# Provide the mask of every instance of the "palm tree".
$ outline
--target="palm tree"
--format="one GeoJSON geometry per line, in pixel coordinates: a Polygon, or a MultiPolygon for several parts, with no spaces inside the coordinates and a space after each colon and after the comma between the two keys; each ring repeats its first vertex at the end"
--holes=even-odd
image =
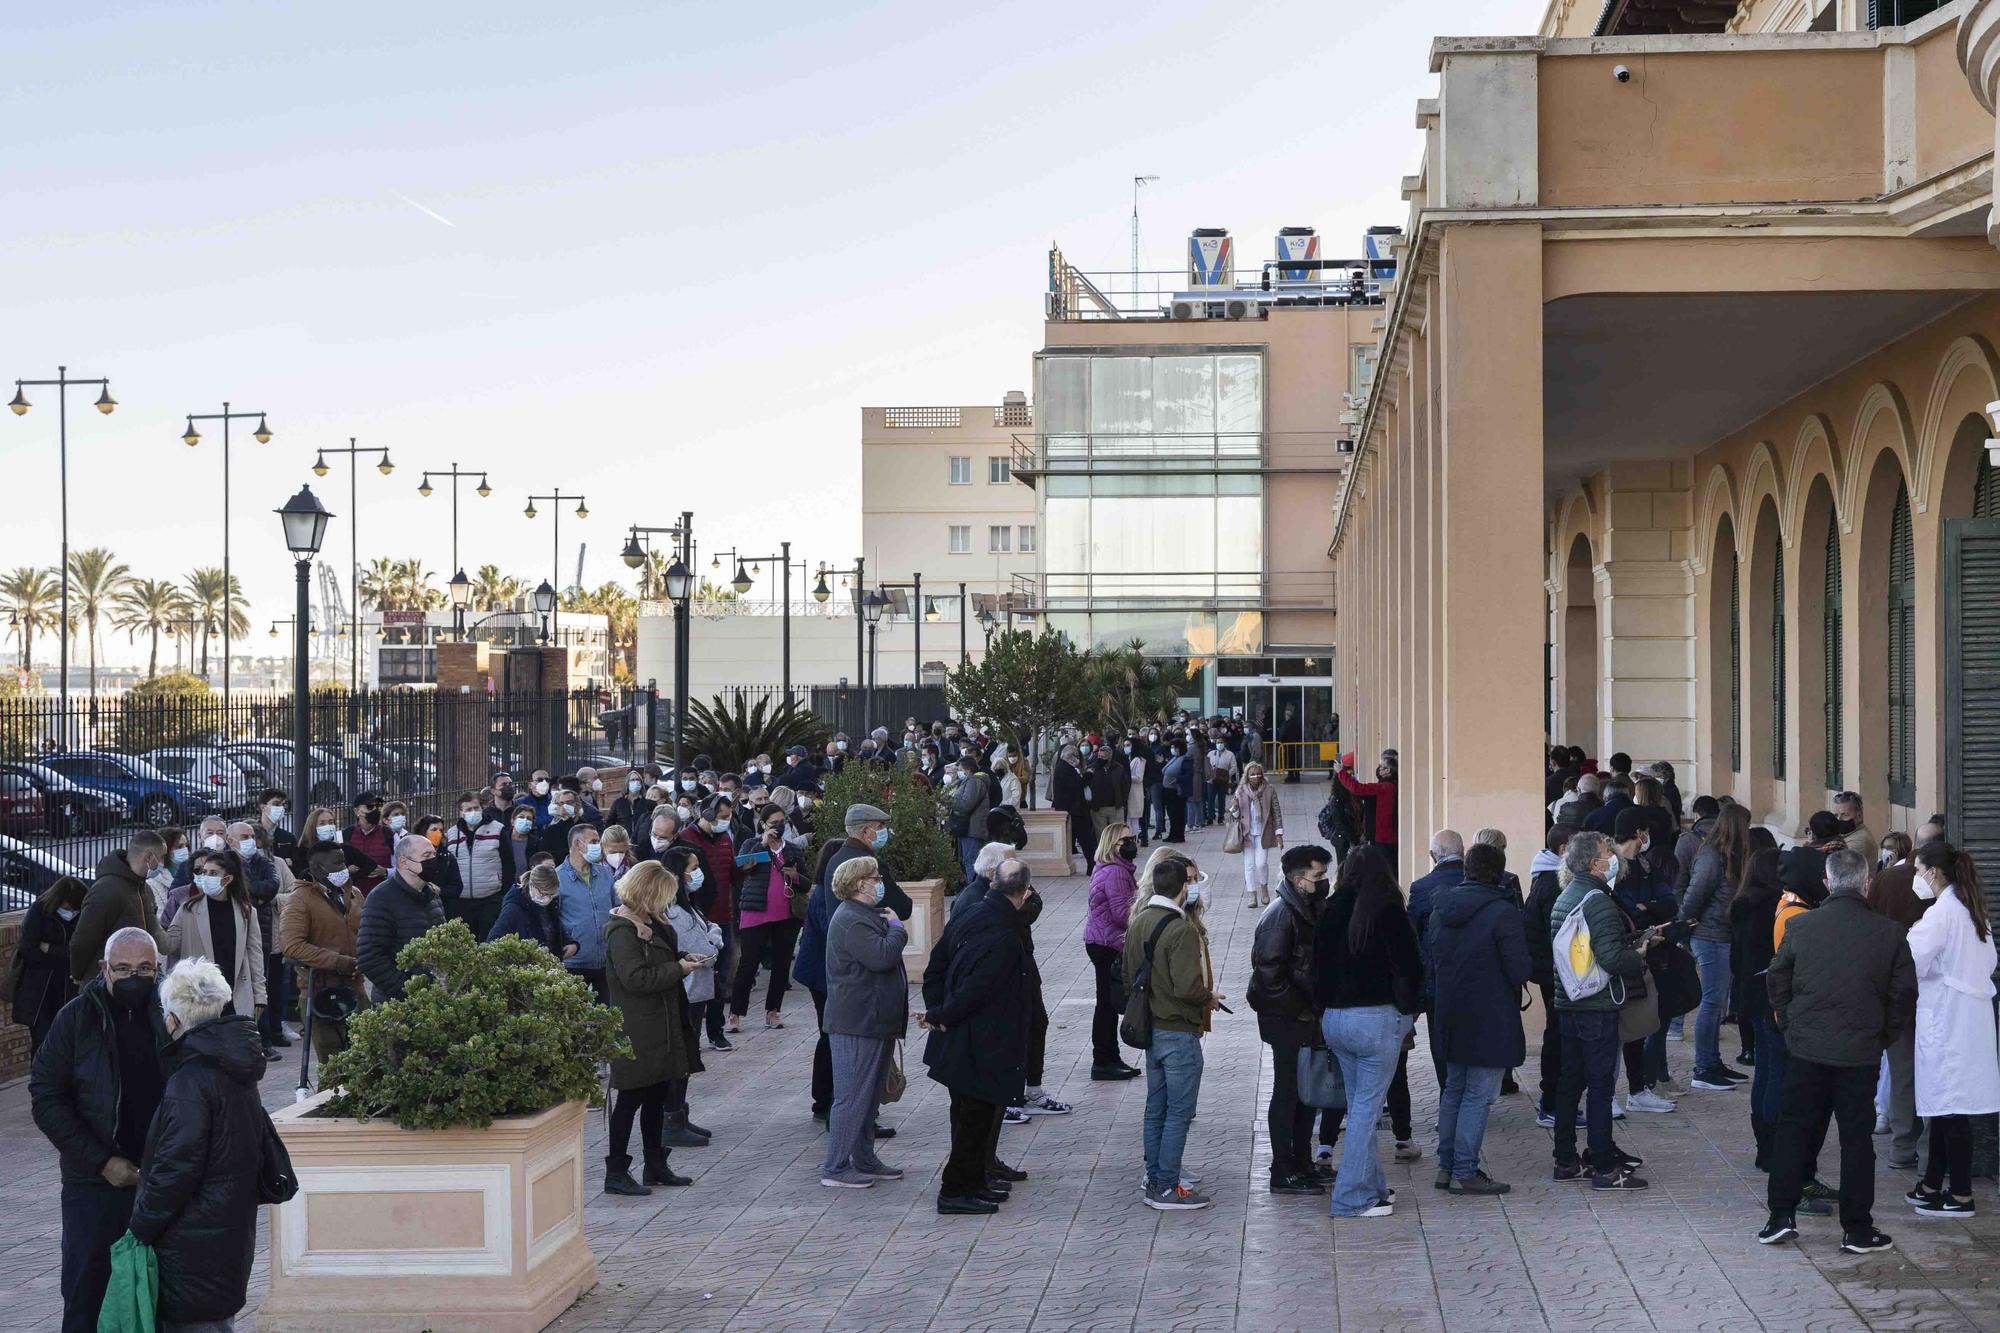
{"type": "Polygon", "coordinates": [[[397,563],[387,557],[374,557],[360,576],[358,594],[360,602],[377,610],[402,609],[396,587],[397,563]]]}
{"type": "Polygon", "coordinates": [[[447,599],[444,593],[428,584],[432,573],[423,569],[421,559],[407,559],[395,562],[396,578],[404,608],[415,610],[431,610],[443,606],[447,599]]]}
{"type": "Polygon", "coordinates": [[[86,631],[88,646],[88,690],[94,712],[99,622],[103,614],[113,608],[114,600],[130,577],[129,567],[118,561],[110,549],[98,547],[71,552],[69,570],[72,593],[73,617],[81,622],[86,631]]]}
{"type": "Polygon", "coordinates": [[[668,567],[666,552],[659,550],[648,550],[645,554],[645,561],[636,572],[638,583],[638,595],[641,600],[656,601],[666,600],[665,574],[668,567]]]}
{"type": "Polygon", "coordinates": [[[23,674],[31,668],[33,635],[36,631],[53,628],[57,624],[60,595],[58,582],[52,570],[23,566],[0,578],[0,595],[13,615],[10,631],[19,635],[21,641],[20,662],[23,674]]]}
{"type": "Polygon", "coordinates": [[[169,580],[132,579],[119,593],[116,599],[114,627],[128,631],[128,642],[139,632],[148,632],[150,639],[148,680],[157,674],[158,654],[161,632],[171,630],[175,622],[189,619],[189,604],[185,593],[169,580]]]}
{"type": "Polygon", "coordinates": [[[604,615],[608,623],[610,656],[613,667],[622,664],[630,675],[635,673],[638,602],[632,593],[612,582],[608,582],[593,590],[572,589],[563,599],[564,610],[604,615]]]}
{"type": "Polygon", "coordinates": [[[524,590],[523,581],[511,576],[503,576],[496,565],[487,564],[479,567],[473,581],[472,601],[473,609],[490,613],[512,603],[524,590]]]}
{"type": "Polygon", "coordinates": [[[248,603],[238,579],[230,575],[225,597],[223,571],[215,567],[200,567],[187,575],[188,616],[201,618],[201,674],[205,677],[209,671],[209,647],[211,636],[218,632],[226,606],[229,619],[229,632],[232,639],[243,638],[249,634],[248,603]]]}

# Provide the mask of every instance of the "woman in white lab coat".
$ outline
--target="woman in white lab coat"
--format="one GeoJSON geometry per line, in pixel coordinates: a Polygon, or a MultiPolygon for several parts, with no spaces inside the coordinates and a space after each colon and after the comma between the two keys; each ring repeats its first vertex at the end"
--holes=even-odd
{"type": "Polygon", "coordinates": [[[1972,1217],[1970,1116],[2000,1112],[2000,1067],[1993,1002],[1996,953],[1979,878],[1971,859],[1940,839],[1926,844],[1916,851],[1917,878],[1936,895],[1929,909],[1909,931],[1908,940],[1919,982],[1915,1040],[1915,1112],[1930,1123],[1929,1153],[1923,1180],[1906,1196],[1921,1216],[1972,1217]]]}

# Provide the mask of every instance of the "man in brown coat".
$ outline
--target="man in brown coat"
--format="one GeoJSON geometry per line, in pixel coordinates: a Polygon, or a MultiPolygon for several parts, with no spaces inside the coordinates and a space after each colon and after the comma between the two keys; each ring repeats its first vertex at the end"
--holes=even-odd
{"type": "MultiPolygon", "coordinates": [[[[324,845],[311,853],[308,862],[312,880],[297,886],[282,915],[278,930],[278,949],[288,963],[309,969],[306,1006],[309,1015],[312,995],[341,986],[362,997],[355,943],[361,919],[363,895],[353,882],[341,848],[324,845]]],[[[312,1046],[324,1057],[347,1049],[345,1025],[313,1018],[312,1046]]]]}

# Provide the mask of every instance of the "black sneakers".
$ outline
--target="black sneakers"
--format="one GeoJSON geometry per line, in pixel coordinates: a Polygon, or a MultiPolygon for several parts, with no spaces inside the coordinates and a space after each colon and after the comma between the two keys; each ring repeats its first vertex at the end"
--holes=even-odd
{"type": "Polygon", "coordinates": [[[1847,1234],[1843,1236],[1840,1247],[1843,1252],[1857,1254],[1873,1253],[1893,1248],[1893,1241],[1888,1235],[1870,1227],[1869,1231],[1847,1234]]]}
{"type": "Polygon", "coordinates": [[[1756,1238],[1760,1244],[1769,1245],[1778,1243],[1797,1237],[1799,1233],[1794,1219],[1788,1215],[1782,1216],[1773,1214],[1756,1238]]]}
{"type": "Polygon", "coordinates": [[[1609,1172],[1599,1173],[1593,1177],[1591,1183],[1593,1191],[1639,1191],[1649,1188],[1649,1182],[1633,1173],[1629,1168],[1620,1167],[1609,1172]]]}
{"type": "Polygon", "coordinates": [[[1971,1198],[1957,1199],[1946,1192],[1940,1191],[1914,1206],[1917,1216],[1936,1218],[1970,1218],[1976,1215],[1975,1203],[1971,1198]]]}

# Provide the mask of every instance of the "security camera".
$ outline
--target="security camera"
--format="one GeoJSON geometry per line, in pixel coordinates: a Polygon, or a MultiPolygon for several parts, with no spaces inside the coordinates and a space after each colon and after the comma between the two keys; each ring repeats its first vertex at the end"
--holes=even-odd
{"type": "Polygon", "coordinates": [[[1631,69],[1622,63],[1614,67],[1612,74],[1615,80],[1621,84],[1630,82],[1632,77],[1631,69]]]}

